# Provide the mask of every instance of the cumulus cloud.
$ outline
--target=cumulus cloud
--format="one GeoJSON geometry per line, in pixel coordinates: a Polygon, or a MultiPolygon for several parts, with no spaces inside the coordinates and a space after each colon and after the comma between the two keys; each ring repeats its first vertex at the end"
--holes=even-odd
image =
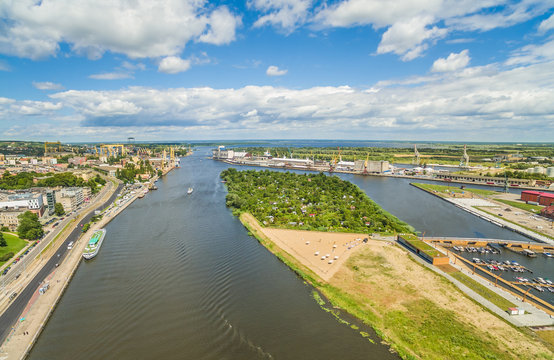
{"type": "Polygon", "coordinates": [[[343,0],[328,6],[322,6],[314,17],[314,23],[320,27],[335,27],[372,26],[375,30],[386,29],[377,50],[377,54],[392,53],[400,55],[405,62],[422,55],[425,50],[436,41],[444,37],[451,31],[484,31],[496,28],[509,26],[526,21],[547,11],[551,8],[547,1],[531,0],[514,3],[503,0],[396,0],[392,2],[388,0],[343,0]]]}
{"type": "Polygon", "coordinates": [[[234,40],[236,27],[240,24],[240,17],[232,14],[226,6],[213,7],[203,0],[165,0],[157,1],[135,0],[51,0],[39,2],[35,0],[5,0],[0,5],[0,20],[3,24],[3,30],[0,34],[0,53],[35,59],[56,55],[60,48],[60,43],[68,43],[73,51],[97,60],[106,51],[124,54],[131,58],[170,56],[180,53],[190,41],[204,42],[218,45],[228,43],[234,40]]]}
{"type": "Polygon", "coordinates": [[[40,90],[62,90],[64,87],[60,84],[55,83],[51,82],[34,82],[32,83],[34,87],[40,90]]]}
{"type": "Polygon", "coordinates": [[[312,3],[312,0],[248,0],[247,4],[249,8],[253,8],[265,14],[259,18],[254,24],[254,27],[261,27],[267,25],[276,27],[288,33],[292,32],[297,27],[305,22],[308,14],[309,9],[312,3]]]}
{"type": "Polygon", "coordinates": [[[189,69],[191,65],[191,61],[182,59],[174,56],[170,56],[165,58],[161,60],[158,67],[158,71],[169,74],[174,74],[185,71],[189,69]]]}
{"type": "Polygon", "coordinates": [[[434,72],[447,72],[456,71],[465,67],[469,64],[470,56],[468,55],[469,51],[467,49],[457,53],[452,53],[446,58],[440,58],[435,61],[432,66],[431,71],[434,72]]]}
{"type": "Polygon", "coordinates": [[[276,66],[275,66],[272,65],[267,68],[266,73],[269,76],[280,76],[284,75],[289,71],[285,69],[280,69],[276,66]]]}
{"type": "Polygon", "coordinates": [[[104,73],[94,74],[90,75],[89,78],[99,80],[116,80],[123,79],[132,78],[132,75],[126,72],[107,72],[109,73],[104,73]]]}

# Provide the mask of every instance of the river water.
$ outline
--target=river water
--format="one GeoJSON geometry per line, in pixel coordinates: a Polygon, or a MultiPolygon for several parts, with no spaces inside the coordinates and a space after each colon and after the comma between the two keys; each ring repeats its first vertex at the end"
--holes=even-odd
{"type": "MultiPolygon", "coordinates": [[[[360,359],[398,359],[374,337],[374,344],[321,308],[312,297],[312,289],[249,235],[238,219],[225,206],[225,189],[219,178],[219,173],[230,165],[206,159],[210,149],[201,148],[193,155],[182,159],[180,168],[158,181],[158,189],[132,204],[106,227],[107,234],[98,256],[91,261],[82,263],[30,355],[31,359],[360,359]],[[186,195],[187,187],[194,187],[193,195],[186,195]]],[[[342,173],[340,176],[355,183],[385,209],[429,235],[500,238],[522,240],[523,237],[479,219],[409,185],[410,180],[357,176],[342,173]]]]}

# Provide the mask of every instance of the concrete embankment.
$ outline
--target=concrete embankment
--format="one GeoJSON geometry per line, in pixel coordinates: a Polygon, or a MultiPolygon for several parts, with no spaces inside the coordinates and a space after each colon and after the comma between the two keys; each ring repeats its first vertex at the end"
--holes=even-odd
{"type": "MultiPolygon", "coordinates": [[[[340,173],[367,176],[394,178],[400,178],[424,180],[432,181],[450,184],[454,183],[483,186],[492,187],[500,187],[497,185],[489,184],[485,182],[481,183],[472,182],[472,181],[438,179],[431,176],[413,175],[403,175],[387,173],[365,173],[357,171],[337,170],[329,171],[329,167],[289,166],[271,166],[257,162],[240,162],[225,160],[213,159],[216,160],[221,161],[231,165],[245,166],[249,166],[265,168],[306,171],[319,172],[340,173]]],[[[541,187],[519,186],[516,189],[542,190],[543,191],[547,189],[541,187]]]]}
{"type": "MultiPolygon", "coordinates": [[[[96,230],[104,227],[128,206],[137,199],[140,192],[137,192],[133,197],[129,198],[126,202],[110,212],[109,216],[105,216],[97,223],[93,224],[87,233],[81,235],[74,245],[73,248],[65,258],[55,270],[47,276],[45,282],[36,288],[35,292],[20,317],[20,319],[14,326],[9,336],[4,343],[0,351],[0,357],[6,356],[10,359],[23,359],[28,355],[70,282],[82,260],[82,252],[88,241],[91,234],[96,230]],[[49,288],[44,294],[39,294],[39,287],[43,285],[48,282],[49,288]]],[[[65,241],[59,241],[58,246],[63,246],[65,241]]]]}
{"type": "Polygon", "coordinates": [[[461,209],[471,214],[500,227],[505,228],[529,238],[536,241],[554,245],[554,240],[548,237],[524,228],[513,223],[496,217],[484,211],[477,209],[470,204],[465,203],[459,199],[441,196],[434,192],[417,186],[413,184],[409,184],[443,200],[448,202],[461,209]]]}

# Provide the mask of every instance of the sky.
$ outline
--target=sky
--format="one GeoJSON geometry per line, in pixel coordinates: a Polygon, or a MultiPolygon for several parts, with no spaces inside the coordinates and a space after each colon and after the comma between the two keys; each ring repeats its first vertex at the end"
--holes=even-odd
{"type": "Polygon", "coordinates": [[[329,1],[291,0],[202,1],[191,0],[0,0],[0,140],[24,140],[78,142],[123,142],[132,136],[138,141],[177,141],[219,139],[318,139],[523,142],[554,142],[554,0],[333,0],[329,1]]]}

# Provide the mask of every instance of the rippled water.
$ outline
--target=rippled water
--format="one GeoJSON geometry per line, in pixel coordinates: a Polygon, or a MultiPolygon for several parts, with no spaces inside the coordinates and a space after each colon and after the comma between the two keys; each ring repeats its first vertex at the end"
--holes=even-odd
{"type": "MultiPolygon", "coordinates": [[[[371,359],[396,359],[383,344],[373,344],[320,308],[311,295],[312,289],[249,235],[238,220],[225,207],[225,189],[218,174],[229,165],[205,159],[210,150],[205,148],[182,160],[182,168],[172,172],[157,184],[159,189],[134,203],[107,226],[107,234],[98,256],[90,262],[82,263],[31,354],[30,359],[371,359]],[[192,195],[185,195],[189,185],[195,189],[192,195]]],[[[519,235],[481,220],[411,186],[408,180],[346,175],[339,176],[354,182],[387,210],[429,235],[472,236],[513,239],[522,239],[519,235]]]]}
{"type": "Polygon", "coordinates": [[[107,226],[107,234],[98,257],[81,265],[31,354],[31,359],[201,359],[396,359],[383,344],[371,344],[356,331],[340,323],[330,314],[322,310],[312,297],[312,289],[249,235],[239,221],[225,207],[225,189],[218,175],[227,165],[204,159],[205,153],[182,159],[182,167],[157,183],[159,189],[138,200],[107,226]],[[185,195],[189,185],[195,189],[192,195],[185,195]]]}

